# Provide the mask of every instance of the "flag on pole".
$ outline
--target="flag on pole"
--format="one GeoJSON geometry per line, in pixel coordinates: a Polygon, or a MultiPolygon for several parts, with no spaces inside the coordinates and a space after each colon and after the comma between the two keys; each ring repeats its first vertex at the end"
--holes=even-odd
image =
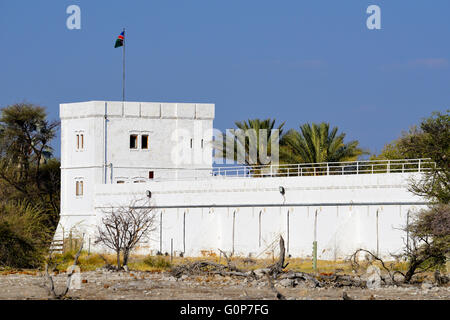
{"type": "Polygon", "coordinates": [[[123,46],[124,44],[125,31],[123,31],[118,37],[115,43],[115,48],[123,46]]]}

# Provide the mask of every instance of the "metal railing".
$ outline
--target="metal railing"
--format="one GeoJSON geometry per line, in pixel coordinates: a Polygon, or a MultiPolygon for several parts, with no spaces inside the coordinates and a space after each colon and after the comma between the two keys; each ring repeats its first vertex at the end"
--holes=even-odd
{"type": "Polygon", "coordinates": [[[236,177],[250,177],[254,178],[261,177],[276,177],[309,176],[343,175],[366,174],[391,173],[425,172],[436,168],[436,164],[430,159],[404,159],[400,160],[375,160],[357,161],[337,162],[311,163],[276,165],[254,166],[218,167],[214,167],[211,172],[211,176],[236,177]]]}
{"type": "Polygon", "coordinates": [[[346,175],[374,174],[387,173],[396,173],[427,172],[436,168],[436,163],[427,157],[422,159],[381,160],[350,161],[344,162],[335,162],[313,163],[289,164],[252,166],[247,165],[215,167],[211,169],[202,168],[202,169],[179,168],[175,170],[189,171],[189,174],[180,176],[177,178],[158,178],[151,180],[142,178],[142,182],[159,181],[201,180],[219,178],[253,178],[276,177],[292,177],[315,176],[346,175]]]}

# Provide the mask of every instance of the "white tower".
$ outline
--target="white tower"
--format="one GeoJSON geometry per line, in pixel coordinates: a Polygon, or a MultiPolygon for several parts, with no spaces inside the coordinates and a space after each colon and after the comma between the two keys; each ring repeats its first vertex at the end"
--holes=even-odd
{"type": "Polygon", "coordinates": [[[194,169],[197,176],[200,172],[208,176],[212,167],[212,124],[214,117],[214,104],[162,103],[92,101],[88,102],[60,104],[61,132],[61,218],[56,237],[76,225],[90,225],[94,220],[94,188],[99,184],[135,183],[164,180],[186,176],[192,176],[194,169]]]}

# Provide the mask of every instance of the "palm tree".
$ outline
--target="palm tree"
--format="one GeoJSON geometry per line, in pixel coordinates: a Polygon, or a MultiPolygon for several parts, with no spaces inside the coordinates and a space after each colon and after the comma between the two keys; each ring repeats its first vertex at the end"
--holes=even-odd
{"type": "Polygon", "coordinates": [[[300,126],[300,131],[292,129],[287,132],[282,138],[280,152],[280,158],[283,163],[309,163],[332,162],[353,161],[357,160],[360,155],[368,153],[357,146],[359,142],[355,140],[344,144],[345,133],[338,134],[337,126],[330,130],[330,124],[325,122],[318,124],[314,123],[311,125],[308,123],[300,126]]]}
{"type": "Polygon", "coordinates": [[[264,120],[256,119],[249,119],[246,121],[239,121],[235,122],[236,129],[220,135],[213,147],[217,150],[216,157],[236,161],[240,164],[244,164],[250,166],[256,166],[269,164],[270,160],[270,156],[272,156],[271,149],[272,141],[278,145],[278,140],[282,134],[284,122],[276,127],[276,120],[268,118],[264,120]],[[278,135],[273,132],[272,130],[278,130],[278,135]]]}

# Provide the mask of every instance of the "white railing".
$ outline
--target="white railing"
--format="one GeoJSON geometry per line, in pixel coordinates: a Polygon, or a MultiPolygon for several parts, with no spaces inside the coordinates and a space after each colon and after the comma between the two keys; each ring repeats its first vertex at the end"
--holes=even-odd
{"type": "MultiPolygon", "coordinates": [[[[345,175],[358,174],[396,173],[423,172],[429,171],[437,166],[431,159],[403,159],[401,160],[373,160],[359,161],[337,162],[313,163],[292,164],[280,165],[250,166],[220,167],[214,167],[211,172],[211,176],[236,177],[280,177],[303,176],[345,175]]],[[[204,169],[199,170],[204,172],[204,169]]]]}
{"type": "Polygon", "coordinates": [[[240,178],[289,177],[312,176],[347,175],[372,174],[389,173],[397,173],[426,172],[436,168],[436,164],[431,159],[425,158],[423,159],[381,160],[350,161],[342,162],[306,163],[297,164],[250,166],[250,165],[214,167],[211,169],[180,168],[172,170],[182,173],[176,178],[161,178],[151,179],[142,178],[140,182],[163,181],[200,180],[219,178],[240,178]],[[183,171],[188,173],[184,175],[183,171]]]}

